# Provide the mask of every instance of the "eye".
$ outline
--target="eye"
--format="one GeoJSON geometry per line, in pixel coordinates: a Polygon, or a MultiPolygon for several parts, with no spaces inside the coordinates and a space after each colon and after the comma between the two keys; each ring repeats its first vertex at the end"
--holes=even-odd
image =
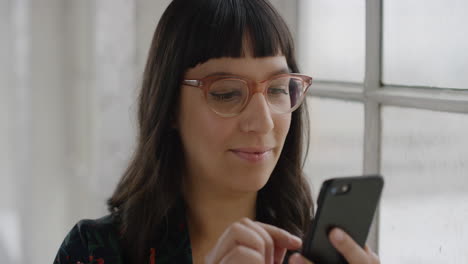
{"type": "Polygon", "coordinates": [[[242,96],[241,92],[239,91],[233,91],[231,92],[220,93],[218,92],[211,92],[209,93],[212,98],[217,101],[222,101],[226,102],[234,100],[242,96]]]}
{"type": "Polygon", "coordinates": [[[286,87],[270,87],[268,90],[268,94],[275,95],[280,95],[282,94],[287,95],[289,94],[287,90],[286,91],[286,87]]]}

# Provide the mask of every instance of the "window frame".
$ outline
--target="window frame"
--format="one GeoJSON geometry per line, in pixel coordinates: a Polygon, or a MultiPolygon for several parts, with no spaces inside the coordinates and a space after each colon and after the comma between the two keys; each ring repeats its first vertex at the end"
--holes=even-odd
{"type": "MultiPolygon", "coordinates": [[[[382,127],[381,112],[382,106],[393,106],[456,113],[468,113],[468,89],[434,88],[426,86],[383,85],[382,80],[382,33],[383,29],[382,16],[383,0],[365,0],[365,74],[363,83],[357,83],[319,80],[314,82],[308,97],[316,97],[333,99],[345,101],[356,101],[364,104],[364,129],[363,174],[372,174],[381,173],[381,143],[382,127]]],[[[379,249],[379,210],[378,208],[367,242],[377,253],[379,249]]],[[[307,0],[297,0],[290,3],[296,7],[294,17],[289,17],[291,12],[286,13],[286,19],[293,28],[293,32],[298,32],[297,28],[299,24],[297,16],[300,1],[309,1],[307,0]]]]}

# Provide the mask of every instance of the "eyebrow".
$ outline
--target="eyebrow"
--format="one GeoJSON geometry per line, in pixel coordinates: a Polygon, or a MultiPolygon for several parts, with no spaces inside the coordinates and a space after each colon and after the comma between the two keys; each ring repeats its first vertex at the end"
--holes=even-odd
{"type": "MultiPolygon", "coordinates": [[[[227,76],[225,75],[232,76],[238,76],[242,77],[242,75],[237,74],[230,72],[214,72],[205,76],[205,77],[218,76],[227,76]]],[[[267,79],[272,77],[276,75],[282,74],[286,74],[291,73],[289,69],[287,68],[282,68],[279,70],[277,70],[269,73],[267,79]]]]}

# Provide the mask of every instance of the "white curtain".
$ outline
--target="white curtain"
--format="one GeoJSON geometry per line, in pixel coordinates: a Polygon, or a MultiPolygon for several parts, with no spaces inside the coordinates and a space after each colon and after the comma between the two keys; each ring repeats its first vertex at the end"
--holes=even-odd
{"type": "Polygon", "coordinates": [[[169,1],[89,0],[0,0],[0,132],[0,258],[2,263],[51,263],[62,240],[76,221],[83,218],[95,218],[106,214],[105,200],[109,197],[131,154],[135,139],[135,96],[150,40],[158,19],[169,1]]]}
{"type": "MultiPolygon", "coordinates": [[[[127,164],[135,143],[135,99],[151,39],[158,19],[171,0],[0,0],[0,258],[2,263],[51,263],[61,242],[74,223],[83,218],[96,218],[106,214],[105,201],[110,195],[127,164]]],[[[295,33],[295,1],[277,1],[272,1],[283,13],[295,33]]]]}

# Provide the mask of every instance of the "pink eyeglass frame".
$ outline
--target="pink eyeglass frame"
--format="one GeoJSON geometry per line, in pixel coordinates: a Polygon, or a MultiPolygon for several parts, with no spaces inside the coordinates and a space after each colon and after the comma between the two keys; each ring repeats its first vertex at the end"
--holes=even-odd
{"type": "MultiPolygon", "coordinates": [[[[241,113],[249,103],[252,97],[256,93],[262,93],[266,99],[267,97],[267,91],[266,87],[273,81],[286,76],[290,76],[296,79],[300,79],[303,83],[304,90],[296,105],[287,112],[279,112],[282,114],[290,113],[296,110],[302,103],[308,90],[312,83],[313,78],[307,75],[300,74],[296,73],[289,73],[283,74],[276,75],[268,79],[261,81],[255,81],[241,76],[225,75],[208,76],[204,78],[198,79],[186,79],[182,81],[183,85],[191,86],[202,89],[204,93],[205,101],[207,101],[208,91],[212,84],[213,83],[219,80],[238,80],[243,81],[247,85],[249,92],[248,98],[245,102],[240,108],[238,112],[230,114],[226,114],[218,112],[211,107],[209,108],[219,115],[225,117],[230,117],[235,116],[241,113]]],[[[271,110],[275,110],[275,108],[271,106],[268,100],[266,100],[271,110]]]]}

